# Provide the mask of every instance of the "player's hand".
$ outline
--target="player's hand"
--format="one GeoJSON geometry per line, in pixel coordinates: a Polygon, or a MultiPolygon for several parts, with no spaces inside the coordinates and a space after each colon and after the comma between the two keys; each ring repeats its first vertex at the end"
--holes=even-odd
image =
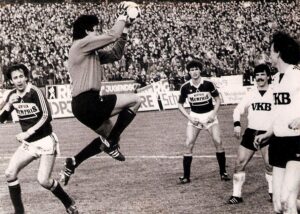
{"type": "Polygon", "coordinates": [[[189,121],[195,126],[198,126],[200,122],[199,121],[197,118],[189,117],[189,121]]]}
{"type": "Polygon", "coordinates": [[[207,123],[211,123],[214,122],[216,115],[215,113],[211,113],[213,114],[208,115],[207,119],[207,123]]]}
{"type": "Polygon", "coordinates": [[[234,129],[234,135],[238,140],[240,138],[241,132],[241,127],[239,126],[235,126],[234,129]]]}
{"type": "Polygon", "coordinates": [[[264,143],[270,139],[273,134],[273,132],[267,131],[268,132],[255,136],[255,138],[253,144],[256,149],[259,149],[260,145],[264,143]]]}
{"type": "Polygon", "coordinates": [[[29,133],[27,132],[22,132],[16,135],[16,139],[20,142],[23,142],[21,141],[25,140],[30,137],[29,133]]]}
{"type": "Polygon", "coordinates": [[[14,103],[19,102],[17,101],[21,98],[15,93],[13,94],[9,97],[9,98],[8,102],[10,106],[14,103]]]}
{"type": "Polygon", "coordinates": [[[300,117],[299,117],[295,119],[288,125],[288,128],[294,130],[299,130],[300,128],[300,117]]]}

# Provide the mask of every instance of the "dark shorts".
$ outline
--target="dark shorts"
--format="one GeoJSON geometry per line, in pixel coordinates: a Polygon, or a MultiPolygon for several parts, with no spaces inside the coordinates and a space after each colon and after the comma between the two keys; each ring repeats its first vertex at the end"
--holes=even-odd
{"type": "Polygon", "coordinates": [[[75,117],[82,123],[90,128],[94,130],[97,130],[102,124],[105,121],[111,117],[111,114],[115,106],[117,100],[117,96],[115,94],[102,96],[99,95],[99,91],[88,91],[83,93],[82,93],[77,96],[72,98],[72,110],[75,117]]]}
{"type": "Polygon", "coordinates": [[[288,161],[300,161],[300,136],[282,137],[277,137],[275,136],[272,140],[269,147],[269,161],[271,165],[276,167],[285,168],[288,161]]]}
{"type": "MultiPolygon", "coordinates": [[[[244,147],[253,151],[257,151],[258,150],[254,147],[253,143],[256,135],[262,134],[266,132],[266,131],[255,130],[253,129],[247,128],[244,133],[242,138],[241,145],[244,147]]],[[[260,145],[260,148],[262,148],[268,145],[269,145],[269,141],[266,142],[260,145]]]]}

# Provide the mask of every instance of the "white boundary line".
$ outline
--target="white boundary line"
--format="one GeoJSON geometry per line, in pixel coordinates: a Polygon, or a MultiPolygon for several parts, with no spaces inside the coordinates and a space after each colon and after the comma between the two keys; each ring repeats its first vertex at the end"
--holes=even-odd
{"type": "MultiPolygon", "coordinates": [[[[153,156],[149,155],[151,156],[144,155],[146,156],[141,156],[127,155],[129,156],[125,156],[125,158],[130,159],[182,159],[182,155],[174,156],[161,155],[153,156]]],[[[216,158],[216,156],[214,155],[194,155],[193,158],[198,158],[196,159],[205,158],[216,158]]],[[[91,157],[93,159],[113,159],[109,156],[98,156],[100,155],[91,157]]],[[[0,156],[0,160],[2,159],[6,160],[11,158],[11,156],[0,156]]],[[[234,155],[226,155],[226,158],[235,158],[238,156],[234,155]]],[[[64,159],[71,156],[58,156],[57,159],[64,159]]],[[[261,158],[261,156],[259,155],[254,155],[253,157],[257,158],[261,158]]]]}

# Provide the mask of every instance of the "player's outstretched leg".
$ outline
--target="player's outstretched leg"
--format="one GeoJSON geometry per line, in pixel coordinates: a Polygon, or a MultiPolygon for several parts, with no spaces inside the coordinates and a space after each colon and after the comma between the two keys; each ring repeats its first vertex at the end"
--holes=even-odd
{"type": "Polygon", "coordinates": [[[18,180],[17,178],[15,179],[10,181],[6,181],[8,182],[8,186],[11,199],[13,206],[15,210],[15,213],[22,214],[25,212],[21,196],[21,188],[18,180]]]}

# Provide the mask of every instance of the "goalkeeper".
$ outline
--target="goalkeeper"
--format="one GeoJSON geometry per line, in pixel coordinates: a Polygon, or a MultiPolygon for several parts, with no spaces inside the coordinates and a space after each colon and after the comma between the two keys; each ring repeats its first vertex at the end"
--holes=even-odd
{"type": "Polygon", "coordinates": [[[99,136],[94,139],[76,155],[65,160],[65,167],[61,174],[61,182],[66,186],[76,167],[85,160],[103,151],[110,155],[113,159],[124,162],[125,158],[119,150],[118,142],[121,134],[128,125],[132,122],[141,103],[140,98],[135,94],[117,94],[101,95],[100,91],[103,72],[102,64],[111,63],[119,59],[123,56],[128,30],[133,21],[127,14],[127,9],[133,5],[133,2],[123,2],[119,8],[118,17],[113,27],[107,33],[99,34],[96,29],[100,27],[98,18],[94,15],[82,15],[76,19],[73,25],[73,41],[69,53],[68,69],[72,80],[72,110],[75,117],[82,123],[96,132],[99,136]],[[118,118],[113,126],[110,117],[118,114],[118,118]],[[102,49],[113,42],[113,47],[109,50],[102,49]]]}

